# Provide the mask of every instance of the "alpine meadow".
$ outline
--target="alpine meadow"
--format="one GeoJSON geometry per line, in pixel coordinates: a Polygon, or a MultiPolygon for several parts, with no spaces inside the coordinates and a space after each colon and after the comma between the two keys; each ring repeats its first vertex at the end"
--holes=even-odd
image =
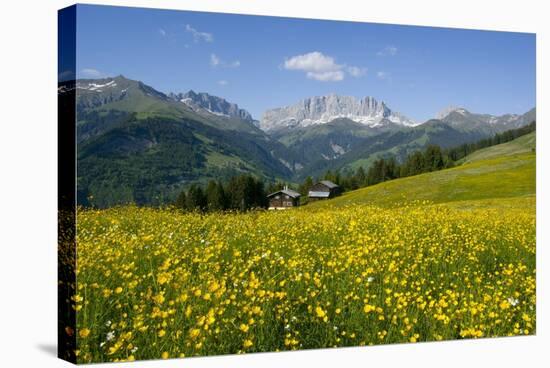
{"type": "Polygon", "coordinates": [[[132,8],[78,5],[76,68],[60,74],[58,93],[60,106],[73,113],[76,188],[71,206],[60,208],[60,302],[68,304],[60,313],[59,338],[68,348],[59,356],[80,363],[94,363],[480,338],[536,334],[536,117],[534,94],[534,34],[512,33],[132,8]],[[475,43],[487,51],[489,71],[469,45],[475,43]],[[132,67],[119,59],[122,55],[136,61],[132,67]],[[100,18],[105,26],[99,31],[92,26],[100,18]],[[97,58],[98,53],[111,56],[107,62],[97,58]],[[364,39],[363,49],[349,49],[364,39]],[[503,74],[512,85],[502,87],[503,74]],[[351,40],[348,48],[340,43],[341,39],[351,40]],[[393,109],[401,105],[408,115],[393,109]]]}

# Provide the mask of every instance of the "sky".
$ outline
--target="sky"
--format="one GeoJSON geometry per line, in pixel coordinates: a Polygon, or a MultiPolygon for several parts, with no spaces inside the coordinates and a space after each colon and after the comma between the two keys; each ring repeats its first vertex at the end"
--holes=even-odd
{"type": "Polygon", "coordinates": [[[360,98],[370,96],[383,101],[391,108],[418,122],[425,122],[450,105],[463,107],[473,112],[495,114],[524,113],[536,105],[535,34],[470,30],[243,15],[87,5],[77,5],[77,78],[96,78],[120,75],[143,82],[162,92],[184,92],[192,90],[222,97],[249,111],[258,120],[266,109],[296,104],[301,99],[333,93],[360,98]]]}

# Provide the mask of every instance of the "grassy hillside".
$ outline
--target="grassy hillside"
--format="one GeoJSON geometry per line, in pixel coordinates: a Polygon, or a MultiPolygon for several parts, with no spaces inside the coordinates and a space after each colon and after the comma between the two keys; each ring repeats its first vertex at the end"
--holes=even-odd
{"type": "Polygon", "coordinates": [[[522,196],[535,196],[535,178],[536,157],[533,150],[536,136],[532,133],[510,142],[478,151],[464,159],[464,164],[454,168],[395,180],[350,192],[330,201],[314,203],[307,207],[311,208],[333,206],[337,207],[355,203],[360,204],[369,204],[383,206],[395,206],[415,200],[426,200],[438,203],[472,200],[484,200],[494,198],[506,198],[522,196]]]}
{"type": "MultiPolygon", "coordinates": [[[[321,159],[308,166],[298,175],[301,180],[306,175],[321,177],[329,169],[334,170],[343,169],[356,169],[360,166],[367,168],[378,158],[386,156],[393,156],[402,159],[413,152],[424,148],[430,144],[436,144],[444,148],[454,147],[459,144],[477,141],[488,136],[472,131],[462,131],[436,120],[434,120],[413,128],[401,129],[397,131],[389,131],[372,136],[362,137],[360,141],[355,143],[353,148],[344,154],[332,160],[321,159]]],[[[318,141],[313,143],[305,142],[307,150],[320,143],[318,141]]],[[[331,138],[333,143],[337,142],[341,147],[348,147],[345,143],[331,138]]]]}
{"type": "Polygon", "coordinates": [[[78,204],[103,208],[122,204],[133,203],[140,205],[161,205],[173,202],[182,189],[188,188],[192,183],[204,184],[210,180],[227,180],[231,177],[245,173],[259,177],[266,181],[287,180],[291,178],[294,156],[279,142],[272,139],[249,121],[221,116],[190,107],[165,95],[142,83],[120,77],[97,80],[79,80],[77,95],[78,187],[78,204]],[[92,86],[103,85],[101,90],[92,86]]]}
{"type": "Polygon", "coordinates": [[[172,202],[183,188],[190,183],[197,182],[205,183],[209,180],[225,180],[239,174],[248,173],[257,175],[270,180],[290,176],[290,171],[280,162],[275,160],[271,153],[269,142],[262,146],[257,143],[252,134],[227,130],[216,129],[193,121],[150,118],[123,123],[96,137],[91,138],[79,146],[78,160],[79,178],[78,184],[79,196],[79,204],[103,208],[119,204],[136,203],[140,205],[156,205],[172,202]]]}
{"type": "Polygon", "coordinates": [[[460,163],[467,163],[489,159],[504,156],[518,155],[528,153],[534,153],[536,146],[536,132],[533,132],[509,142],[494,146],[479,150],[464,158],[460,163]]]}

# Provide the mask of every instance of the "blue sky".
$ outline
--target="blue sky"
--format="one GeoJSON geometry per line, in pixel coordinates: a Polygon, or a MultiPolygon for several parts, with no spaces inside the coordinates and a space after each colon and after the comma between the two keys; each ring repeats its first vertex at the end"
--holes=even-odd
{"type": "Polygon", "coordinates": [[[479,31],[424,27],[270,17],[85,5],[79,5],[77,12],[77,78],[90,78],[119,75],[142,81],[163,92],[185,92],[190,89],[223,97],[250,111],[257,120],[266,109],[293,104],[303,98],[334,93],[359,97],[370,96],[385,101],[389,107],[419,122],[425,121],[449,105],[462,106],[473,112],[497,114],[522,113],[535,106],[535,34],[479,31]]]}

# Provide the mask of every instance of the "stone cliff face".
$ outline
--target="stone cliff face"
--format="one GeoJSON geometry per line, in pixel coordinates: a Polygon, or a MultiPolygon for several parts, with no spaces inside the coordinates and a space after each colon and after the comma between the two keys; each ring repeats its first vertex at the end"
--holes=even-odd
{"type": "Polygon", "coordinates": [[[253,122],[254,120],[249,112],[240,108],[237,104],[231,103],[224,99],[219,97],[210,95],[206,93],[197,93],[191,90],[185,93],[173,94],[169,95],[174,99],[186,104],[194,108],[201,108],[207,110],[213,114],[237,118],[246,121],[253,122]]]}
{"type": "Polygon", "coordinates": [[[346,118],[368,126],[376,126],[386,120],[399,125],[408,126],[412,126],[417,125],[413,121],[390,109],[384,102],[380,102],[372,97],[366,97],[359,99],[352,96],[341,96],[332,94],[330,95],[307,98],[294,105],[275,109],[267,110],[260,121],[259,127],[265,131],[272,131],[294,127],[306,127],[312,125],[327,123],[339,118],[346,118]]]}

